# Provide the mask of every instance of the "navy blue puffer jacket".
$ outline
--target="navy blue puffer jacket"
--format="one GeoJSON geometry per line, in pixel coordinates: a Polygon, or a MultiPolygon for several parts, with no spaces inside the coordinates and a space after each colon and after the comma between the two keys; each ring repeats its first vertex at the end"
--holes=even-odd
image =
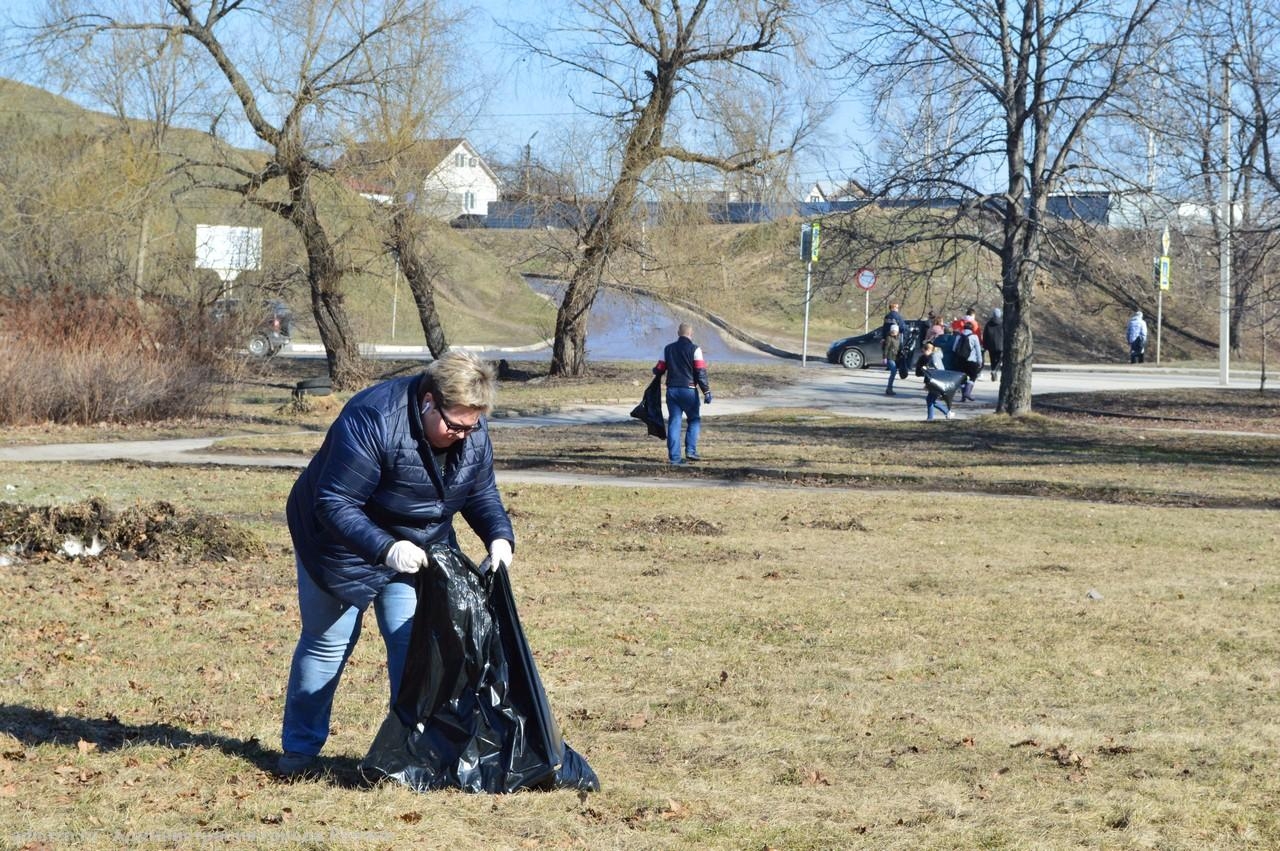
{"type": "Polygon", "coordinates": [[[330,428],[322,446],[292,488],[287,505],[287,519],[297,558],[317,583],[339,599],[364,609],[384,586],[399,575],[382,561],[395,540],[409,540],[425,549],[432,543],[453,540],[452,517],[459,511],[486,545],[498,538],[515,541],[510,520],[498,492],[492,466],[492,446],[485,426],[453,444],[440,471],[423,433],[418,403],[421,375],[395,379],[367,388],[351,398],[330,428]]]}

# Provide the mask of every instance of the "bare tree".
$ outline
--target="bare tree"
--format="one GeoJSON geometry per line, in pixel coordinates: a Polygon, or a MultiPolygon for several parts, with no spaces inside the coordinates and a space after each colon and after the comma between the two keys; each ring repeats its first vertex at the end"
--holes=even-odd
{"type": "Polygon", "coordinates": [[[1240,355],[1247,334],[1259,330],[1276,295],[1274,285],[1280,253],[1280,187],[1271,155],[1275,132],[1271,119],[1280,97],[1280,40],[1276,36],[1277,12],[1270,4],[1244,0],[1198,0],[1168,5],[1164,15],[1182,20],[1174,48],[1161,55],[1145,94],[1135,92],[1134,121],[1147,135],[1147,185],[1142,192],[1149,225],[1157,230],[1167,224],[1180,236],[1175,268],[1178,291],[1201,303],[1205,311],[1220,314],[1220,260],[1224,246],[1230,252],[1230,288],[1228,333],[1232,349],[1240,355]]]}
{"type": "Polygon", "coordinates": [[[172,32],[123,31],[110,33],[75,53],[53,57],[67,60],[60,70],[69,88],[108,106],[124,144],[122,167],[118,173],[129,191],[133,207],[129,220],[136,223],[138,235],[133,278],[134,297],[141,300],[145,294],[152,219],[157,196],[165,187],[168,167],[165,161],[167,137],[181,111],[201,93],[195,65],[184,53],[182,39],[172,32]]]}
{"type": "Polygon", "coordinates": [[[435,299],[436,282],[446,273],[445,264],[429,250],[422,234],[438,224],[422,215],[417,202],[422,193],[424,179],[444,152],[432,139],[456,129],[442,124],[442,115],[471,114],[475,105],[467,103],[467,92],[484,90],[465,84],[466,73],[450,64],[452,54],[445,48],[451,39],[457,39],[466,19],[445,14],[441,8],[429,8],[411,25],[402,26],[399,39],[367,46],[360,54],[371,82],[351,111],[348,144],[335,169],[341,177],[375,183],[386,203],[370,206],[383,246],[406,279],[413,296],[428,349],[437,358],[450,348],[435,299]],[[379,75],[378,69],[387,66],[406,69],[395,77],[379,75]]]}
{"type": "Polygon", "coordinates": [[[238,132],[246,132],[266,147],[265,156],[248,157],[227,147],[228,155],[215,163],[190,164],[200,184],[231,192],[287,221],[300,238],[305,255],[312,310],[328,360],[330,374],[336,388],[352,388],[363,382],[364,368],[344,305],[343,277],[348,264],[322,211],[324,197],[335,190],[329,177],[335,139],[343,119],[381,82],[417,70],[394,61],[374,68],[365,60],[369,54],[398,55],[381,47],[409,35],[431,15],[433,0],[391,0],[373,5],[362,0],[267,0],[253,5],[236,0],[165,0],[147,4],[52,0],[43,34],[45,41],[83,40],[128,32],[178,35],[195,47],[225,87],[209,120],[209,132],[230,143],[239,140],[238,132]]]}
{"type": "Polygon", "coordinates": [[[1234,37],[1223,61],[1224,72],[1239,81],[1240,101],[1231,101],[1238,133],[1238,150],[1233,209],[1240,209],[1243,219],[1238,238],[1232,240],[1232,268],[1242,273],[1231,276],[1234,287],[1231,318],[1231,339],[1238,349],[1242,328],[1248,324],[1259,332],[1263,360],[1262,385],[1266,383],[1265,359],[1268,322],[1274,318],[1280,295],[1280,167],[1275,150],[1280,141],[1280,22],[1280,11],[1272,4],[1248,0],[1221,0],[1219,18],[1234,37]]]}
{"type": "Polygon", "coordinates": [[[1152,18],[1162,0],[1137,0],[1120,4],[1095,0],[945,0],[923,5],[902,0],[869,0],[847,15],[839,32],[858,47],[845,55],[853,80],[875,92],[881,112],[908,103],[902,96],[913,91],[915,107],[902,112],[913,145],[903,147],[877,189],[877,198],[920,202],[911,232],[898,240],[931,243],[940,256],[953,263],[967,243],[998,258],[1006,347],[997,410],[1011,415],[1030,411],[1033,346],[1030,322],[1037,278],[1043,271],[1049,229],[1048,200],[1083,164],[1078,157],[1087,133],[1111,102],[1140,78],[1164,40],[1152,18]]]}
{"type": "Polygon", "coordinates": [[[554,375],[581,375],[586,367],[587,318],[611,255],[634,241],[635,204],[645,195],[645,181],[654,165],[666,160],[694,163],[727,172],[752,170],[777,155],[792,142],[773,150],[723,148],[718,152],[696,133],[717,69],[734,69],[736,86],[779,84],[783,74],[770,60],[786,57],[798,58],[800,53],[794,30],[805,20],[798,3],[787,0],[699,0],[687,5],[676,0],[581,0],[573,4],[576,24],[559,33],[573,36],[576,44],[566,49],[525,41],[535,52],[593,77],[615,108],[595,108],[595,114],[607,117],[619,133],[613,165],[600,200],[592,205],[578,255],[557,315],[551,370],[554,375]]]}

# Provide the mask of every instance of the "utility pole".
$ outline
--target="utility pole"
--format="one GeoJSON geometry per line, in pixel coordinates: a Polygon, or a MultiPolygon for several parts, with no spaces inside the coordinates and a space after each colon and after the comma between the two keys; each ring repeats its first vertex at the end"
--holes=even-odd
{"type": "Polygon", "coordinates": [[[1222,386],[1229,385],[1231,255],[1232,205],[1230,157],[1231,139],[1231,83],[1230,72],[1231,52],[1224,57],[1222,118],[1223,128],[1223,162],[1221,180],[1220,237],[1219,243],[1220,257],[1220,276],[1219,299],[1220,322],[1219,333],[1219,379],[1222,386]]]}
{"type": "Polygon", "coordinates": [[[524,148],[523,181],[523,188],[524,200],[528,201],[531,186],[530,182],[531,162],[531,143],[538,134],[536,129],[528,139],[524,148]]]}

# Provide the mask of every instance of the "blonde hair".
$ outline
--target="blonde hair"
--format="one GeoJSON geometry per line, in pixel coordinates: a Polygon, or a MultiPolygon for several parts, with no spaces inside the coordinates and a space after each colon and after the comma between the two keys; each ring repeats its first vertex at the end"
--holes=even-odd
{"type": "Polygon", "coordinates": [[[496,401],[497,387],[497,372],[495,367],[471,352],[456,349],[447,351],[426,368],[419,394],[431,393],[436,406],[441,409],[458,406],[482,410],[486,415],[491,411],[496,401]]]}

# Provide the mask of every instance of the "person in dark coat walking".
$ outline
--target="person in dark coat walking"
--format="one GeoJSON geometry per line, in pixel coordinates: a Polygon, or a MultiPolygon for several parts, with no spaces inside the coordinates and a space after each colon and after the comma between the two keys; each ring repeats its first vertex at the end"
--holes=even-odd
{"type": "Polygon", "coordinates": [[[701,401],[710,404],[712,400],[705,360],[701,348],[692,341],[692,325],[682,322],[678,327],[678,339],[664,348],[663,356],[652,369],[655,376],[665,375],[667,387],[666,399],[669,416],[667,427],[667,441],[669,460],[672,465],[682,465],[687,461],[701,460],[697,450],[700,431],[700,409],[699,390],[703,396],[701,401]],[[681,457],[681,417],[687,417],[688,424],[684,438],[684,458],[681,457]]]}
{"type": "Polygon", "coordinates": [[[888,329],[882,341],[882,355],[883,361],[888,371],[888,381],[884,395],[891,396],[896,395],[894,389],[894,383],[898,373],[897,359],[902,351],[902,336],[897,325],[892,323],[888,329]]]}
{"type": "Polygon", "coordinates": [[[906,329],[906,322],[900,311],[900,303],[896,302],[892,302],[889,306],[889,310],[885,314],[882,325],[884,336],[888,336],[891,326],[896,325],[900,333],[905,333],[906,329]]]}
{"type": "Polygon", "coordinates": [[[990,377],[993,381],[998,380],[1002,364],[1004,344],[1003,335],[1002,308],[994,308],[985,325],[982,336],[983,345],[989,355],[990,377]]]}
{"type": "Polygon", "coordinates": [[[420,373],[380,383],[353,395],[330,428],[321,447],[294,484],[285,509],[296,558],[301,633],[292,659],[281,726],[283,751],[276,772],[289,777],[311,772],[329,733],[331,707],[340,676],[360,634],[364,611],[372,605],[387,652],[390,704],[395,704],[407,655],[417,601],[414,575],[427,563],[427,547],[439,542],[457,543],[452,521],[459,512],[487,547],[493,566],[510,565],[515,539],[511,523],[496,486],[491,445],[484,417],[495,402],[497,382],[495,369],[471,353],[450,350],[420,373]]]}

